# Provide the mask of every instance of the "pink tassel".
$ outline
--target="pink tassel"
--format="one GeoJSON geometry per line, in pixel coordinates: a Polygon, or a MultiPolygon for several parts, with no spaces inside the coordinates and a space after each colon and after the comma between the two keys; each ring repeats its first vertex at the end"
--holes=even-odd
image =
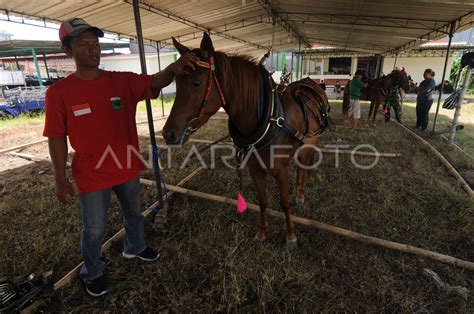
{"type": "Polygon", "coordinates": [[[247,205],[245,200],[240,191],[238,191],[237,205],[237,209],[236,210],[238,214],[240,214],[244,213],[247,209],[247,205]]]}

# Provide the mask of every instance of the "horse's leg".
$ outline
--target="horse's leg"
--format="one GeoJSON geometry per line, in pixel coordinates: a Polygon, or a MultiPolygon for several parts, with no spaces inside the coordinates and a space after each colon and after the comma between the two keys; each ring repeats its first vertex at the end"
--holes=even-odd
{"type": "Polygon", "coordinates": [[[370,102],[370,107],[367,119],[367,123],[371,122],[370,121],[370,118],[372,114],[374,106],[374,102],[372,99],[370,102]]]}
{"type": "Polygon", "coordinates": [[[372,125],[375,126],[375,121],[380,105],[381,102],[379,98],[378,101],[375,102],[375,104],[372,120],[372,125]]]}
{"type": "MultiPolygon", "coordinates": [[[[296,196],[296,201],[297,205],[303,205],[305,200],[304,191],[304,184],[307,174],[307,170],[300,168],[302,167],[297,167],[297,175],[295,188],[296,196]]],[[[302,164],[305,164],[302,157],[298,157],[298,161],[302,164]]]]}
{"type": "Polygon", "coordinates": [[[266,174],[258,172],[250,171],[250,173],[256,187],[259,201],[260,213],[260,222],[259,229],[255,237],[257,239],[262,241],[266,240],[267,236],[268,222],[267,208],[268,206],[267,189],[266,174]]]}
{"type": "Polygon", "coordinates": [[[288,166],[285,165],[278,170],[277,175],[277,180],[279,189],[280,197],[280,205],[282,209],[285,213],[287,226],[287,232],[286,243],[289,248],[297,248],[297,237],[296,237],[294,225],[291,219],[291,210],[289,204],[289,185],[288,170],[288,166]]]}
{"type": "MultiPolygon", "coordinates": [[[[298,205],[302,205],[305,199],[304,192],[304,187],[305,181],[307,177],[308,171],[304,169],[298,165],[297,170],[297,175],[295,188],[296,196],[296,202],[298,205]]],[[[300,165],[309,166],[313,161],[315,151],[310,148],[305,148],[299,152],[298,161],[300,165]]],[[[317,145],[315,140],[314,143],[309,143],[313,145],[317,145]]]]}

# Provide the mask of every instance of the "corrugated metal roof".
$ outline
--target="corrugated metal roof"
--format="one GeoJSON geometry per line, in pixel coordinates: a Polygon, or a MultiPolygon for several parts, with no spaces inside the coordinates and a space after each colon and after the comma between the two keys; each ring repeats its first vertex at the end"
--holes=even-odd
{"type": "MultiPolygon", "coordinates": [[[[314,45],[323,44],[354,51],[374,53],[383,53],[409,49],[430,40],[446,36],[451,22],[456,21],[458,31],[474,25],[474,1],[470,0],[447,1],[441,0],[327,0],[323,1],[305,0],[286,1],[282,0],[267,1],[261,0],[193,0],[189,1],[173,0],[143,0],[140,5],[143,35],[146,40],[170,43],[171,36],[177,37],[179,41],[188,46],[195,47],[199,45],[202,31],[210,31],[216,48],[223,51],[258,54],[273,46],[274,50],[287,50],[298,51],[300,46],[307,49],[314,45]]],[[[132,37],[136,34],[131,0],[119,1],[92,1],[52,0],[46,1],[0,0],[0,9],[16,14],[58,22],[71,17],[80,17],[106,31],[132,37]]]]}

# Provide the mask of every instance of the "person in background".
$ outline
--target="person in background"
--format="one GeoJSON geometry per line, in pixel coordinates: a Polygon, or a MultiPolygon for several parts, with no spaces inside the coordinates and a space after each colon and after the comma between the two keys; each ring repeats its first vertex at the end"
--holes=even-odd
{"type": "MultiPolygon", "coordinates": [[[[402,109],[402,101],[404,96],[404,92],[401,86],[396,85],[391,88],[391,89],[387,98],[386,102],[384,106],[384,110],[385,122],[389,122],[391,113],[390,114],[391,108],[393,108],[397,122],[401,123],[402,109]]],[[[395,70],[391,72],[394,73],[395,71],[399,71],[400,70],[395,70]]]]}
{"type": "Polygon", "coordinates": [[[418,95],[417,94],[416,115],[417,118],[416,123],[416,128],[421,130],[423,132],[427,131],[429,116],[429,112],[433,102],[432,92],[436,87],[436,83],[434,79],[435,73],[432,69],[426,69],[423,75],[424,79],[419,85],[416,91],[418,95]]]}
{"type": "Polygon", "coordinates": [[[360,100],[362,87],[363,88],[367,86],[367,84],[361,81],[364,74],[362,70],[357,70],[354,76],[354,78],[350,81],[349,86],[350,101],[349,106],[349,118],[351,125],[352,131],[357,129],[358,120],[360,119],[361,115],[360,100]]]}
{"type": "Polygon", "coordinates": [[[336,98],[339,98],[341,95],[341,85],[339,81],[340,80],[336,80],[334,87],[334,91],[336,98]]]}
{"type": "Polygon", "coordinates": [[[320,80],[319,88],[320,86],[325,92],[326,90],[326,83],[325,85],[324,80],[320,80]]]}

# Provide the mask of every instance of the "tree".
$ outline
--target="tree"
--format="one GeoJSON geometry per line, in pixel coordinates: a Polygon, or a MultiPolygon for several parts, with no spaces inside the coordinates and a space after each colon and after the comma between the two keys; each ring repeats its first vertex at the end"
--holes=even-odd
{"type": "Polygon", "coordinates": [[[456,83],[456,80],[455,82],[458,73],[461,61],[461,56],[459,55],[455,55],[453,58],[453,60],[450,75],[450,81],[455,88],[457,87],[453,85],[457,84],[456,83]]]}
{"type": "MultiPolygon", "coordinates": [[[[458,80],[458,82],[455,81],[458,73],[461,62],[461,60],[462,55],[458,54],[453,57],[453,60],[450,75],[450,81],[455,89],[458,89],[463,87],[461,86],[455,86],[456,83],[459,83],[456,85],[462,84],[464,77],[464,76],[466,72],[464,68],[464,70],[461,74],[458,80]]],[[[467,93],[474,93],[474,79],[471,79],[469,84],[467,93]]]]}

